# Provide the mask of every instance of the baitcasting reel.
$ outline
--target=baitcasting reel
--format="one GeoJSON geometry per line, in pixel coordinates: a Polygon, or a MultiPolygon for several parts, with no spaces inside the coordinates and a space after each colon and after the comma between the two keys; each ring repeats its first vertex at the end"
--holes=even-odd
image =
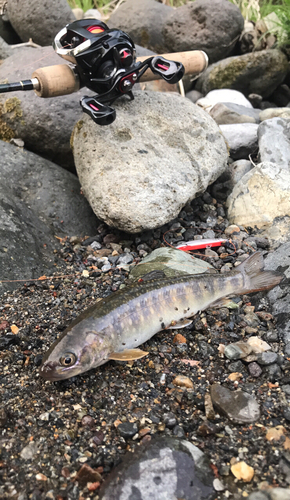
{"type": "Polygon", "coordinates": [[[134,99],[132,88],[149,67],[154,74],[161,76],[167,83],[175,84],[183,77],[185,67],[180,63],[167,60],[161,56],[150,57],[143,62],[136,62],[135,46],[129,35],[119,29],[109,29],[105,23],[97,20],[88,19],[73,22],[69,24],[56,35],[54,42],[54,50],[62,57],[75,65],[74,70],[80,82],[80,87],[85,86],[98,94],[93,97],[84,96],[80,103],[84,111],[99,125],[109,125],[116,119],[116,110],[110,106],[116,99],[125,94],[134,99]]]}

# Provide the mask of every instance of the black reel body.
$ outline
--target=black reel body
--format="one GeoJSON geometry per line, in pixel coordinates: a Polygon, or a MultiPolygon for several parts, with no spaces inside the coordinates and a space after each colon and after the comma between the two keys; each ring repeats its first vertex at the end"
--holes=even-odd
{"type": "Polygon", "coordinates": [[[150,57],[143,62],[136,62],[136,55],[135,46],[129,35],[119,29],[109,29],[105,23],[94,19],[86,19],[71,23],[58,33],[54,41],[54,48],[59,55],[74,64],[80,80],[81,87],[86,87],[98,94],[93,97],[83,97],[80,103],[84,112],[88,113],[95,122],[101,125],[108,125],[116,119],[116,112],[110,105],[120,96],[126,94],[133,100],[132,88],[149,67],[154,73],[159,75],[169,83],[177,83],[182,77],[185,69],[181,63],[169,61],[160,56],[150,57]]]}

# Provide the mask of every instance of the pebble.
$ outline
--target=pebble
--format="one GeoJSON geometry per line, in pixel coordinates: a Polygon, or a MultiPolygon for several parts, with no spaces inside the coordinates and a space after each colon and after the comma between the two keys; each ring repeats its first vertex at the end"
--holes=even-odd
{"type": "Polygon", "coordinates": [[[253,352],[256,353],[267,352],[265,351],[271,350],[271,346],[264,341],[258,337],[254,336],[253,336],[249,338],[247,342],[251,347],[253,352]]]}
{"type": "Polygon", "coordinates": [[[238,424],[255,422],[260,416],[259,406],[255,398],[243,391],[231,391],[218,384],[213,384],[211,387],[211,396],[214,406],[218,412],[228,417],[231,422],[238,424]]]}
{"type": "Polygon", "coordinates": [[[254,362],[250,363],[249,362],[248,369],[249,373],[252,377],[257,378],[262,374],[262,369],[259,365],[258,363],[254,362]]]}
{"type": "Polygon", "coordinates": [[[178,375],[178,376],[174,378],[173,383],[173,384],[177,386],[189,388],[193,388],[194,387],[193,383],[189,378],[182,375],[178,375]]]}
{"type": "Polygon", "coordinates": [[[240,461],[231,466],[231,471],[236,478],[245,482],[249,482],[253,479],[254,473],[254,469],[243,461],[240,461]]]}
{"type": "Polygon", "coordinates": [[[33,441],[30,442],[30,443],[21,450],[20,455],[24,460],[29,460],[33,458],[36,455],[38,448],[35,442],[33,441]]]}
{"type": "Polygon", "coordinates": [[[4,409],[6,408],[0,408],[0,428],[3,428],[5,425],[8,419],[8,415],[6,410],[4,409]]]}
{"type": "Polygon", "coordinates": [[[136,423],[127,422],[123,422],[125,423],[121,423],[118,427],[118,430],[121,436],[122,437],[126,439],[132,438],[138,431],[138,427],[136,423]]]}
{"type": "Polygon", "coordinates": [[[270,365],[276,363],[278,359],[278,354],[273,352],[264,352],[257,355],[257,362],[261,365],[270,365]]]}
{"type": "Polygon", "coordinates": [[[236,343],[230,344],[225,347],[225,349],[224,353],[227,358],[233,360],[242,359],[249,355],[252,351],[252,347],[247,343],[243,342],[238,342],[236,343]]]}
{"type": "Polygon", "coordinates": [[[176,425],[177,421],[175,415],[172,413],[171,412],[164,414],[163,417],[164,424],[169,428],[173,428],[176,425]]]}
{"type": "Polygon", "coordinates": [[[75,481],[77,481],[81,487],[85,486],[88,482],[94,483],[95,482],[100,481],[103,479],[102,478],[98,471],[92,468],[87,464],[84,464],[78,471],[75,477],[75,481]]]}

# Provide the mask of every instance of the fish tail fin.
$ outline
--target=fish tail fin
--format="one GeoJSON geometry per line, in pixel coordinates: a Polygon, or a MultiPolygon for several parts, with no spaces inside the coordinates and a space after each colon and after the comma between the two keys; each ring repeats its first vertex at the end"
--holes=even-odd
{"type": "Polygon", "coordinates": [[[264,290],[268,290],[279,284],[284,275],[277,271],[264,271],[264,262],[263,257],[261,252],[257,251],[249,257],[236,268],[238,270],[243,274],[245,278],[244,282],[245,286],[241,293],[245,294],[259,291],[264,290]]]}

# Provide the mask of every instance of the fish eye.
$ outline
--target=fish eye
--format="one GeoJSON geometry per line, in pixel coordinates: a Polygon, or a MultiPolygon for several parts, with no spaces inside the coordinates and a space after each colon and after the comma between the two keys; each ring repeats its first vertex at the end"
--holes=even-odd
{"type": "Polygon", "coordinates": [[[66,353],[59,359],[59,360],[62,365],[66,367],[69,367],[75,364],[77,358],[76,357],[73,353],[68,353],[70,352],[66,353]]]}

